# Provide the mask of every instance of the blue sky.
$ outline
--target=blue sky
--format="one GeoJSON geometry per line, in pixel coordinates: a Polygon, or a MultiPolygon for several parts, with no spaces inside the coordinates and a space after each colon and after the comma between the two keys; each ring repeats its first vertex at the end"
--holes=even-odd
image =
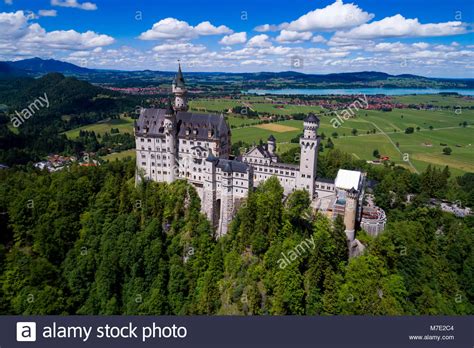
{"type": "Polygon", "coordinates": [[[398,0],[370,1],[258,0],[218,1],[210,0],[198,1],[90,0],[1,0],[0,9],[0,60],[14,60],[32,57],[54,58],[93,68],[175,70],[177,58],[181,60],[185,71],[276,71],[297,70],[307,73],[324,73],[369,70],[382,71],[395,74],[412,73],[428,76],[455,77],[474,77],[474,6],[472,1],[462,0],[436,1],[398,0]]]}

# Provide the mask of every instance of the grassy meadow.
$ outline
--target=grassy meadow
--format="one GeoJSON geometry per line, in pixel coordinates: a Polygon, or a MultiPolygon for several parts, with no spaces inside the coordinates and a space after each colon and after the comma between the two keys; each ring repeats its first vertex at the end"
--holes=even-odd
{"type": "Polygon", "coordinates": [[[118,119],[106,119],[93,124],[80,127],[65,132],[66,136],[70,139],[74,139],[78,137],[81,130],[86,131],[93,131],[97,134],[104,135],[107,131],[110,135],[111,128],[115,128],[119,129],[120,133],[129,133],[133,134],[133,124],[134,120],[129,117],[121,117],[118,119]]]}

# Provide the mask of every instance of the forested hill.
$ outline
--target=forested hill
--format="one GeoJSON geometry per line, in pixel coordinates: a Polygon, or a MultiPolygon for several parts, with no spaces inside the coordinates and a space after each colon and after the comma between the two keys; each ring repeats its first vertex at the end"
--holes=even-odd
{"type": "Polygon", "coordinates": [[[84,146],[67,139],[61,132],[108,118],[116,118],[122,113],[134,113],[137,106],[142,104],[141,97],[125,95],[98,87],[74,77],[69,77],[56,73],[51,73],[37,79],[26,77],[0,80],[0,152],[0,163],[9,165],[20,164],[25,164],[31,161],[38,161],[41,157],[51,153],[61,153],[65,152],[72,155],[84,150],[84,146]],[[19,127],[13,128],[13,118],[20,114],[33,103],[37,106],[32,108],[33,115],[23,122],[19,127]],[[42,101],[40,106],[37,102],[40,98],[47,99],[47,103],[42,101]]]}
{"type": "Polygon", "coordinates": [[[213,239],[210,224],[200,212],[200,201],[194,189],[183,180],[170,184],[148,182],[138,187],[134,186],[135,162],[116,162],[97,167],[73,167],[69,170],[51,174],[37,171],[0,170],[0,313],[24,315],[43,314],[146,314],[150,315],[187,314],[281,315],[286,314],[444,315],[473,314],[474,287],[473,274],[474,264],[472,219],[460,219],[439,210],[425,208],[421,200],[405,207],[398,199],[413,181],[413,175],[401,168],[379,168],[390,181],[381,183],[380,189],[397,195],[390,200],[397,206],[390,212],[390,223],[382,235],[374,239],[363,233],[357,235],[368,247],[365,255],[349,260],[342,220],[333,225],[327,218],[311,213],[309,197],[305,191],[296,191],[283,202],[283,190],[276,178],[269,179],[253,193],[239,211],[227,236],[217,241],[213,239]],[[313,243],[283,268],[281,257],[308,239],[313,243]],[[388,186],[394,179],[398,188],[388,186]]]}
{"type": "Polygon", "coordinates": [[[36,99],[46,93],[48,97],[50,106],[39,111],[40,114],[53,114],[57,113],[62,114],[75,114],[83,112],[95,111],[98,112],[110,110],[116,111],[120,109],[121,105],[125,97],[115,92],[97,87],[73,77],[67,77],[58,73],[49,73],[37,79],[32,78],[0,79],[0,99],[2,103],[8,107],[9,112],[20,111],[31,103],[36,99]]]}

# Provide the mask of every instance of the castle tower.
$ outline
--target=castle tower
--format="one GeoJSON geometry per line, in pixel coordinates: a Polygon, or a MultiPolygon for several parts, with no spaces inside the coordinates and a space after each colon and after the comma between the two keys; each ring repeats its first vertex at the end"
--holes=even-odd
{"type": "Polygon", "coordinates": [[[352,188],[346,192],[346,200],[344,218],[344,223],[346,228],[345,231],[348,240],[351,242],[354,240],[355,234],[355,226],[357,207],[358,191],[352,188]]]}
{"type": "Polygon", "coordinates": [[[317,161],[320,139],[317,134],[317,131],[319,127],[320,120],[311,112],[304,121],[304,131],[303,135],[300,139],[301,152],[300,153],[300,162],[299,175],[297,179],[297,185],[299,189],[304,189],[308,191],[312,200],[315,192],[314,188],[317,172],[317,161]]]}
{"type": "Polygon", "coordinates": [[[178,175],[179,170],[176,159],[177,153],[177,125],[175,113],[171,103],[171,99],[168,99],[168,103],[166,109],[164,123],[165,134],[166,152],[166,156],[168,157],[168,161],[165,162],[167,166],[163,169],[167,172],[167,182],[173,182],[178,175]]]}
{"type": "Polygon", "coordinates": [[[276,150],[276,140],[274,136],[272,135],[270,135],[267,142],[268,148],[268,152],[273,155],[275,154],[276,150]]]}
{"type": "Polygon", "coordinates": [[[186,111],[188,110],[187,99],[187,90],[185,86],[185,83],[180,64],[179,63],[179,68],[177,73],[173,81],[172,86],[172,93],[174,94],[175,98],[175,110],[178,111],[186,111]]]}
{"type": "Polygon", "coordinates": [[[221,217],[219,222],[219,226],[217,232],[217,236],[220,237],[226,234],[233,218],[234,214],[234,208],[233,185],[233,175],[231,167],[229,162],[223,167],[223,172],[221,184],[222,188],[221,193],[221,217]]]}
{"type": "Polygon", "coordinates": [[[219,220],[220,211],[220,207],[217,206],[217,192],[216,188],[217,184],[216,179],[216,165],[219,159],[213,155],[211,149],[207,158],[205,162],[205,179],[203,193],[203,198],[202,207],[204,212],[214,228],[217,229],[219,220]]]}

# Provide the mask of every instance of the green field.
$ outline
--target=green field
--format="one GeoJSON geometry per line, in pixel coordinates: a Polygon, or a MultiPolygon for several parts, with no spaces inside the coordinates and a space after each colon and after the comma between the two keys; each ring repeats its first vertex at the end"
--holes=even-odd
{"type": "Polygon", "coordinates": [[[70,139],[74,139],[78,137],[81,130],[86,131],[93,131],[98,134],[104,135],[106,132],[110,133],[111,128],[115,128],[119,129],[120,133],[133,133],[133,125],[134,119],[127,117],[122,117],[118,119],[108,119],[89,125],[84,126],[65,132],[66,136],[70,139]]]}
{"type": "Polygon", "coordinates": [[[260,120],[256,118],[250,118],[239,116],[226,116],[226,120],[230,127],[240,127],[251,124],[255,124],[260,122],[260,120]]]}
{"type": "MultiPolygon", "coordinates": [[[[398,164],[408,168],[411,166],[404,160],[408,159],[418,171],[422,171],[430,164],[443,166],[448,164],[454,174],[459,175],[465,172],[474,172],[474,149],[471,145],[474,141],[474,130],[472,125],[465,128],[459,126],[460,122],[467,121],[470,125],[474,124],[474,110],[463,110],[461,115],[448,111],[413,110],[409,109],[396,109],[391,112],[373,111],[369,110],[360,112],[358,117],[344,122],[341,127],[335,129],[331,123],[331,114],[321,117],[320,133],[330,137],[334,131],[340,136],[333,140],[336,147],[352,155],[358,159],[370,160],[374,159],[373,152],[376,148],[383,156],[389,156],[391,160],[398,164]],[[449,156],[442,153],[443,143],[454,151],[449,156]],[[408,127],[421,128],[413,134],[407,134],[403,131],[408,127]],[[350,134],[353,127],[359,131],[357,137],[350,134]],[[376,134],[367,134],[367,130],[378,129],[376,134]],[[398,151],[396,145],[397,141],[399,145],[398,151]],[[433,126],[433,131],[428,127],[433,126]]],[[[258,143],[260,139],[265,141],[271,133],[277,138],[278,153],[283,152],[296,145],[288,142],[302,131],[302,121],[289,120],[277,123],[297,127],[300,131],[291,131],[284,133],[277,133],[255,127],[242,128],[233,130],[233,141],[241,140],[251,144],[258,143]]]]}
{"type": "Polygon", "coordinates": [[[117,159],[123,159],[128,157],[133,158],[137,157],[136,156],[136,151],[135,149],[132,149],[128,150],[116,153],[112,153],[108,155],[102,157],[104,160],[113,161],[117,159]]]}
{"type": "Polygon", "coordinates": [[[220,100],[212,99],[206,99],[192,100],[189,104],[191,110],[205,112],[226,112],[237,106],[247,106],[248,108],[257,112],[263,112],[276,115],[289,115],[299,113],[319,112],[324,109],[318,106],[293,105],[279,104],[272,104],[271,101],[267,100],[263,97],[246,97],[241,99],[224,99],[220,100]]]}
{"type": "Polygon", "coordinates": [[[464,107],[472,106],[472,101],[468,98],[462,96],[446,95],[434,95],[426,94],[424,95],[414,95],[394,96],[393,99],[400,103],[409,104],[420,104],[431,105],[439,107],[448,106],[455,108],[459,106],[464,107]]]}

